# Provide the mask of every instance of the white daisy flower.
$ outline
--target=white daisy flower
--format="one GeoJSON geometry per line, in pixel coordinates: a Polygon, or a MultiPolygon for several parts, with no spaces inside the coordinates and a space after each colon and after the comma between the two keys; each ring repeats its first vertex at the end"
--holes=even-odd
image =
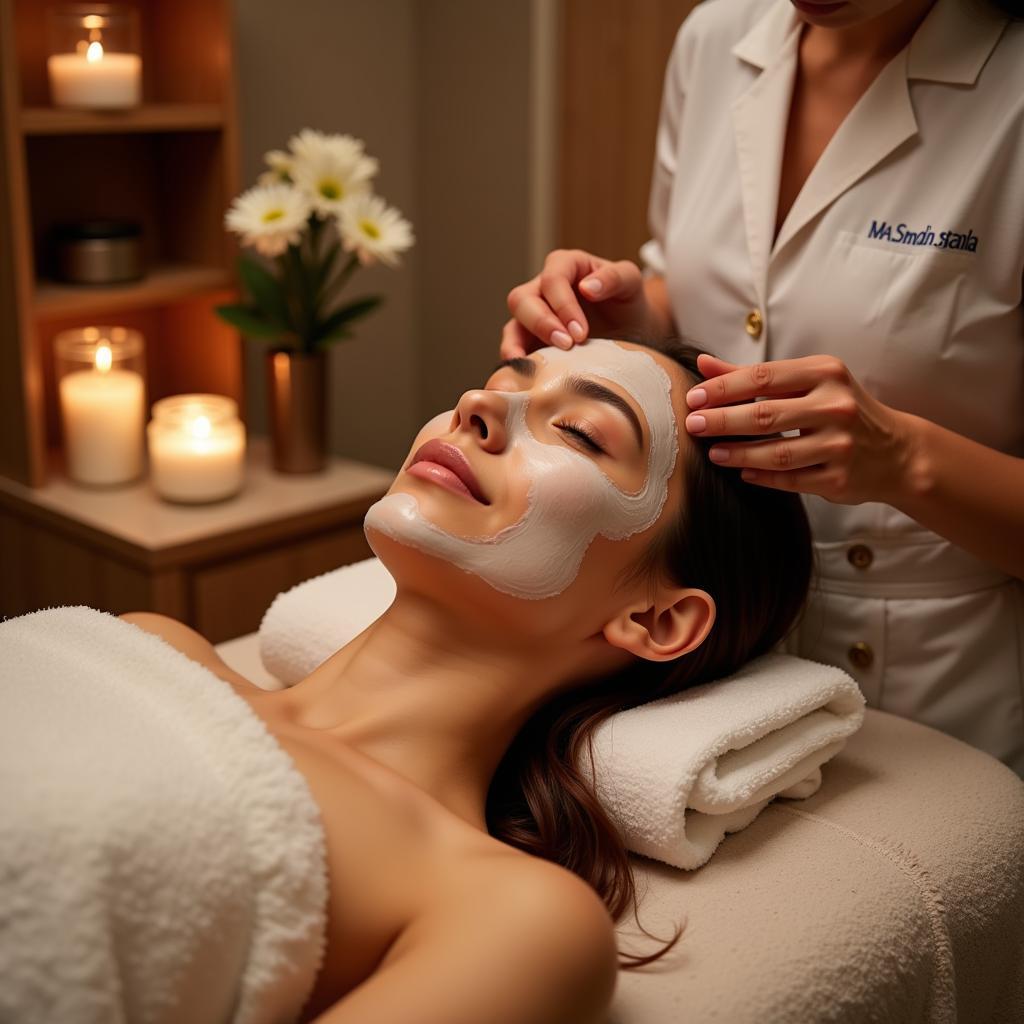
{"type": "Polygon", "coordinates": [[[286,183],[254,186],[236,198],[225,215],[225,226],[241,236],[243,244],[253,247],[264,256],[278,256],[292,244],[298,244],[310,213],[310,202],[301,191],[286,183]]]}
{"type": "Polygon", "coordinates": [[[380,168],[377,159],[365,155],[363,143],[349,135],[327,134],[310,129],[305,129],[288,142],[292,155],[290,173],[293,181],[309,195],[313,209],[322,217],[337,214],[343,201],[353,196],[368,193],[370,189],[370,181],[380,168]]]}
{"type": "Polygon", "coordinates": [[[369,265],[379,261],[393,267],[399,264],[398,254],[412,246],[415,241],[410,223],[402,217],[397,209],[387,206],[381,197],[371,194],[359,194],[348,199],[339,207],[338,220],[344,249],[349,252],[356,251],[360,264],[369,265]]]}
{"type": "Polygon", "coordinates": [[[292,158],[307,161],[316,160],[327,154],[343,162],[353,162],[366,155],[364,142],[348,134],[326,133],[314,129],[306,128],[290,139],[288,145],[292,158]]]}
{"type": "Polygon", "coordinates": [[[280,183],[291,183],[292,156],[287,152],[280,150],[272,150],[264,153],[264,160],[270,170],[263,172],[258,179],[259,184],[266,185],[280,183]]]}

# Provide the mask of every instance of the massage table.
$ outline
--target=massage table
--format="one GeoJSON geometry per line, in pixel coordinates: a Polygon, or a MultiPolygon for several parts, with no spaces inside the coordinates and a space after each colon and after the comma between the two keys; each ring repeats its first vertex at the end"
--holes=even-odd
{"type": "MultiPolygon", "coordinates": [[[[861,727],[823,768],[819,791],[804,800],[774,800],[745,829],[726,836],[707,864],[686,872],[632,853],[641,921],[659,940],[669,939],[683,918],[687,926],[677,945],[661,959],[638,970],[621,972],[606,1024],[789,1024],[828,1022],[904,1024],[1021,1024],[1024,1020],[1024,781],[995,758],[933,728],[868,707],[861,727]]],[[[282,687],[261,663],[257,633],[219,644],[217,650],[226,663],[265,689],[282,687]]],[[[620,949],[645,956],[661,946],[641,933],[629,913],[618,925],[620,949]]]]}

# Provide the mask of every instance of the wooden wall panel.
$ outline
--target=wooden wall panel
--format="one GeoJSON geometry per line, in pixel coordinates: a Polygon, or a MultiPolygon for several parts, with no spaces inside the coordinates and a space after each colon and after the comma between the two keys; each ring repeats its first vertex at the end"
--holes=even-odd
{"type": "Polygon", "coordinates": [[[638,249],[649,237],[646,221],[658,113],[665,69],[675,34],[697,0],[564,0],[562,21],[557,246],[582,248],[607,258],[638,260],[638,249]]]}

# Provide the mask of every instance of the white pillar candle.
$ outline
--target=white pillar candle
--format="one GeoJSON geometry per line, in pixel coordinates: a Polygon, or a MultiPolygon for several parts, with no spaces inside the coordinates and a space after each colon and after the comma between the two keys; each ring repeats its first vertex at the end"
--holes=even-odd
{"type": "Polygon", "coordinates": [[[68,472],[73,479],[81,483],[99,485],[123,483],[135,479],[141,474],[143,465],[144,382],[140,374],[131,370],[111,368],[111,349],[101,345],[96,351],[96,365],[90,369],[72,371],[59,380],[59,391],[64,427],[68,472]]]}
{"type": "Polygon", "coordinates": [[[147,428],[151,477],[155,488],[162,497],[176,502],[197,503],[219,500],[233,495],[241,488],[244,474],[245,436],[244,426],[236,415],[237,404],[224,396],[206,395],[180,395],[154,403],[153,417],[147,428]]]}
{"type": "Polygon", "coordinates": [[[132,53],[105,52],[101,43],[93,41],[84,52],[54,54],[48,57],[48,70],[53,103],[57,106],[87,108],[119,108],[135,106],[141,102],[141,57],[132,53]]]}

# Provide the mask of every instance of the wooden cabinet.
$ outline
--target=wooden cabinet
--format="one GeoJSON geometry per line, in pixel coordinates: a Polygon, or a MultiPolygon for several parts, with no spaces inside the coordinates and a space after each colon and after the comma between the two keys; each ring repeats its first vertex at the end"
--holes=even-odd
{"type": "Polygon", "coordinates": [[[366,509],[389,487],[393,472],[334,458],[325,474],[288,478],[271,472],[263,444],[251,438],[246,485],[240,496],[206,507],[171,506],[158,498],[147,481],[104,491],[78,487],[65,477],[53,354],[53,336],[65,328],[111,323],[137,328],[145,337],[147,403],[182,392],[210,392],[235,398],[245,419],[241,338],[214,315],[213,306],[234,296],[235,247],[224,227],[224,212],[239,189],[232,4],[227,0],[134,0],[141,26],[143,105],[131,109],[94,111],[52,107],[46,74],[48,3],[32,0],[0,0],[0,615],[16,615],[52,605],[84,604],[115,613],[145,609],[177,617],[216,642],[253,630],[276,593],[310,576],[371,556],[361,529],[366,509]],[[95,219],[129,219],[141,224],[148,272],[142,281],[114,286],[72,286],[51,280],[50,234],[60,221],[95,219]]]}
{"type": "Polygon", "coordinates": [[[13,616],[53,605],[83,604],[117,614],[134,610],[156,611],[184,621],[215,643],[256,630],[264,613],[276,594],[308,578],[372,556],[361,526],[367,509],[386,492],[394,476],[391,471],[342,458],[332,458],[324,473],[284,478],[272,471],[264,441],[250,444],[245,489],[235,498],[206,506],[176,506],[157,500],[146,481],[117,491],[83,490],[55,473],[48,484],[36,489],[0,477],[0,615],[13,616]]]}

